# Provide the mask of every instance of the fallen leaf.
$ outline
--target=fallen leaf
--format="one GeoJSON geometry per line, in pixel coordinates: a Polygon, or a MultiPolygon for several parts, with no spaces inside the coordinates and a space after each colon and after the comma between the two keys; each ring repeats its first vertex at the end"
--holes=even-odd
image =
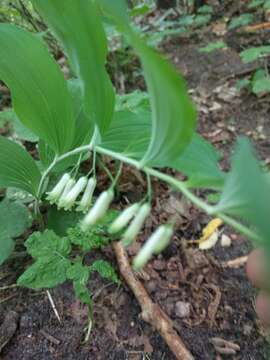
{"type": "Polygon", "coordinates": [[[200,239],[199,245],[199,249],[202,250],[208,250],[214,247],[218,241],[219,235],[218,231],[216,231],[206,240],[201,241],[200,239]]]}
{"type": "Polygon", "coordinates": [[[208,223],[208,224],[203,230],[203,235],[200,239],[199,241],[202,242],[208,240],[213,233],[222,225],[223,225],[223,221],[221,219],[217,218],[216,218],[212,220],[208,223]]]}

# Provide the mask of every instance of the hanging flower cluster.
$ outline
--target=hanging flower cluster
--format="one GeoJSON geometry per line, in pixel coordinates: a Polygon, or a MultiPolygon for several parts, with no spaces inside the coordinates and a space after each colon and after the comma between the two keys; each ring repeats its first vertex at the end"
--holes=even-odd
{"type": "MultiPolygon", "coordinates": [[[[80,177],[77,182],[68,174],[64,174],[55,187],[47,195],[47,200],[52,204],[56,204],[61,209],[70,210],[77,204],[76,211],[80,211],[86,214],[84,218],[81,222],[80,226],[83,231],[87,231],[104,217],[109,209],[114,197],[114,192],[112,187],[102,192],[93,204],[93,195],[97,184],[95,178],[80,177]],[[78,201],[80,195],[81,199],[78,201]]],[[[121,242],[125,246],[129,246],[134,242],[142,229],[151,211],[151,206],[146,202],[144,203],[135,203],[126,208],[122,212],[110,226],[109,231],[110,234],[116,234],[123,231],[121,242]]],[[[133,264],[136,271],[140,269],[150,260],[152,256],[160,253],[169,243],[173,233],[173,226],[169,224],[158,227],[146,242],[134,260],[133,264]]]]}
{"type": "Polygon", "coordinates": [[[86,213],[90,208],[92,204],[93,194],[96,187],[96,179],[92,178],[88,179],[88,178],[84,176],[79,178],[78,182],[68,174],[64,174],[60,180],[53,189],[53,190],[47,193],[47,200],[52,204],[56,204],[59,209],[70,210],[76,205],[77,205],[76,211],[80,211],[86,213]],[[81,194],[83,194],[80,201],[77,201],[81,194]]]}

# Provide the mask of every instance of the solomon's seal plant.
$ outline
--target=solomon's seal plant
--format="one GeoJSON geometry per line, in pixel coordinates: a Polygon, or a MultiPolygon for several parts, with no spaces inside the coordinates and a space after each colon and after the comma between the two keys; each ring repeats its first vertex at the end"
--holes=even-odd
{"type": "MultiPolygon", "coordinates": [[[[270,176],[256,159],[252,146],[246,138],[238,139],[232,159],[231,172],[225,173],[220,170],[218,152],[196,132],[196,112],[187,92],[183,78],[178,74],[169,62],[148,46],[130,22],[125,0],[32,0],[33,4],[60,43],[69,61],[73,78],[66,80],[57,63],[53,58],[41,37],[10,24],[0,24],[0,80],[4,81],[11,91],[13,111],[21,123],[38,137],[39,164],[18,144],[0,136],[0,187],[14,187],[30,194],[35,198],[35,214],[38,220],[42,216],[39,210],[41,204],[55,204],[61,209],[72,211],[73,224],[64,229],[55,226],[50,230],[33,233],[26,242],[27,250],[34,260],[33,265],[19,278],[19,284],[32,288],[50,288],[68,279],[73,282],[76,295],[89,306],[89,314],[91,318],[91,298],[86,285],[93,270],[117,283],[117,278],[111,267],[105,262],[84,265],[85,253],[120,238],[125,246],[133,244],[151,212],[151,179],[155,178],[164,182],[175,191],[179,191],[198,207],[209,215],[216,216],[265,248],[270,260],[270,176]],[[109,21],[134,49],[140,59],[149,93],[142,96],[137,92],[124,97],[116,94],[106,70],[107,46],[105,27],[109,21]],[[148,194],[137,204],[133,204],[120,214],[111,210],[120,171],[109,188],[98,194],[96,190],[96,160],[102,161],[104,155],[121,164],[132,166],[146,175],[148,180],[148,194]],[[197,196],[193,189],[206,189],[217,195],[214,203],[197,196]],[[78,176],[81,161],[92,159],[88,175],[78,176]],[[184,174],[188,180],[181,181],[161,169],[169,168],[184,174]],[[74,259],[73,248],[77,255],[74,259]]],[[[160,224],[134,260],[135,269],[140,269],[151,257],[164,249],[172,237],[174,225],[173,219],[169,219],[168,224],[160,224]]],[[[1,263],[12,253],[13,236],[22,232],[6,232],[7,236],[0,236],[1,263]]],[[[59,223],[63,224],[65,211],[58,211],[59,223]]],[[[6,226],[1,218],[1,226],[6,226]]]]}

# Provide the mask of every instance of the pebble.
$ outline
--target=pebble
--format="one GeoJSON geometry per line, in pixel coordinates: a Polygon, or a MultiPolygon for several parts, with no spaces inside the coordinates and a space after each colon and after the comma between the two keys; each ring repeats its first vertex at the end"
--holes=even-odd
{"type": "Polygon", "coordinates": [[[221,238],[221,246],[224,247],[230,247],[232,243],[232,241],[230,237],[225,234],[223,234],[221,238]]]}
{"type": "Polygon", "coordinates": [[[190,316],[191,308],[190,303],[179,301],[175,304],[175,313],[177,317],[182,318],[186,318],[190,316]]]}

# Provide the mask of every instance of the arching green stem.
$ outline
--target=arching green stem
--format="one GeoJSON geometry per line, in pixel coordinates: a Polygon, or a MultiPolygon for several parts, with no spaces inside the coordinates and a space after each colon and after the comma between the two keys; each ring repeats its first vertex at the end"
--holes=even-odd
{"type": "Polygon", "coordinates": [[[86,152],[94,151],[99,154],[108,156],[123,163],[130,165],[141,171],[143,171],[148,177],[152,176],[166,183],[180,192],[184,195],[194,204],[199,208],[204,211],[208,214],[220,217],[224,222],[230,225],[243,234],[251,239],[256,241],[260,240],[259,236],[253,231],[241,223],[234,219],[222,213],[217,213],[214,211],[214,207],[208,204],[198,197],[186,186],[185,182],[176,179],[171,176],[164,173],[158,170],[145,166],[141,167],[140,162],[134,159],[129,158],[123,154],[115,152],[100,146],[95,146],[93,140],[90,145],[86,145],[75,149],[59,157],[55,158],[53,162],[44,173],[41,180],[39,188],[39,200],[42,194],[43,187],[47,177],[56,165],[59,162],[74,155],[86,152]]]}

